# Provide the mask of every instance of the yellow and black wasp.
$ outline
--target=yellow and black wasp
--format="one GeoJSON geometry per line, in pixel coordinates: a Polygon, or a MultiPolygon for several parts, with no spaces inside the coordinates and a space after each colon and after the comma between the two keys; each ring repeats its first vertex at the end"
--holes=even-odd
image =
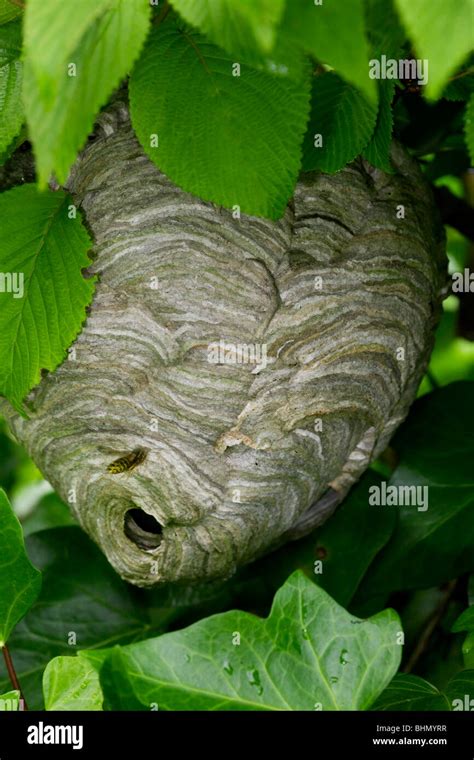
{"type": "Polygon", "coordinates": [[[130,472],[145,461],[147,454],[147,450],[143,448],[136,448],[131,452],[115,460],[107,466],[107,472],[111,474],[118,474],[126,472],[130,472]]]}

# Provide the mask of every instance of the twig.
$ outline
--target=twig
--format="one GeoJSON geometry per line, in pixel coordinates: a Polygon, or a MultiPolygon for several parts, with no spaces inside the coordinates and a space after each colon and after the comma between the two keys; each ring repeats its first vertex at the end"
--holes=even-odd
{"type": "Polygon", "coordinates": [[[3,653],[9,678],[14,690],[18,691],[20,693],[20,697],[23,703],[23,708],[25,711],[29,709],[28,708],[24,695],[19,682],[14,666],[9,650],[5,643],[2,648],[3,653]]]}
{"type": "Polygon", "coordinates": [[[9,0],[10,4],[12,4],[23,10],[25,9],[25,3],[20,0],[9,0]]]}
{"type": "Polygon", "coordinates": [[[422,655],[425,651],[434,632],[442,618],[445,612],[452,595],[456,587],[457,579],[448,582],[443,597],[434,613],[429,619],[423,632],[409,658],[403,670],[404,673],[410,673],[413,669],[422,655]]]}

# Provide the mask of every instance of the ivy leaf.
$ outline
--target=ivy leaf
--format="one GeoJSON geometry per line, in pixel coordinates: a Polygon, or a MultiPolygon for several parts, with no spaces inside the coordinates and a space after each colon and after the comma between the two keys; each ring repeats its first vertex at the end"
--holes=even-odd
{"type": "Polygon", "coordinates": [[[101,690],[98,672],[85,657],[81,657],[80,653],[75,657],[60,656],[55,658],[48,663],[43,676],[43,688],[45,707],[47,711],[98,711],[102,710],[103,695],[101,690]]]}
{"type": "Polygon", "coordinates": [[[364,10],[362,0],[347,0],[343,3],[325,1],[319,4],[306,0],[291,0],[287,5],[282,27],[285,35],[298,41],[304,49],[322,63],[331,65],[348,82],[356,86],[372,103],[376,103],[377,93],[374,80],[369,78],[369,48],[364,29],[364,10]]]}
{"type": "Polygon", "coordinates": [[[453,711],[466,710],[474,710],[474,670],[465,670],[456,674],[449,682],[446,687],[446,696],[449,701],[453,711]]]}
{"type": "Polygon", "coordinates": [[[20,60],[21,50],[21,25],[17,22],[13,22],[0,27],[0,154],[4,153],[20,130],[23,122],[24,114],[22,100],[23,65],[20,60]]]}
{"type": "Polygon", "coordinates": [[[172,5],[187,22],[196,27],[207,36],[209,40],[230,53],[242,53],[251,52],[256,45],[263,52],[268,53],[275,43],[277,27],[281,19],[285,4],[285,0],[202,0],[198,3],[193,0],[172,0],[172,5]]]}
{"type": "Polygon", "coordinates": [[[451,708],[447,697],[427,681],[417,676],[401,674],[397,674],[389,685],[374,703],[371,709],[375,711],[446,711],[451,708]]]}
{"type": "Polygon", "coordinates": [[[13,628],[33,604],[39,593],[41,586],[41,574],[31,563],[25,551],[23,536],[20,524],[12,510],[4,491],[0,488],[0,523],[1,527],[0,536],[0,576],[2,580],[0,587],[0,649],[5,645],[13,628]]]}
{"type": "Polygon", "coordinates": [[[19,711],[20,692],[16,690],[13,690],[0,695],[0,711],[19,711]]]}
{"type": "Polygon", "coordinates": [[[395,85],[393,81],[389,80],[384,80],[379,83],[379,102],[376,126],[370,141],[366,146],[363,152],[363,156],[369,163],[387,173],[395,173],[390,160],[390,151],[392,135],[393,121],[393,117],[391,104],[393,98],[395,85]]]}
{"type": "MultiPolygon", "coordinates": [[[[70,656],[79,649],[87,650],[80,655],[90,658],[91,650],[145,638],[152,631],[150,615],[146,606],[146,594],[122,581],[93,542],[76,526],[47,529],[26,538],[29,556],[43,572],[43,586],[37,602],[13,631],[10,642],[14,654],[17,674],[31,709],[42,709],[42,697],[41,678],[46,665],[54,656],[70,656]]],[[[170,619],[176,612],[164,609],[158,611],[158,619],[154,620],[155,632],[161,629],[161,620],[170,619]]],[[[7,688],[9,683],[3,663],[0,657],[0,689],[7,688]]]]}
{"type": "Polygon", "coordinates": [[[377,122],[377,108],[369,103],[355,88],[348,84],[333,72],[328,72],[314,78],[313,86],[311,114],[303,146],[303,171],[317,170],[334,173],[358,156],[369,142],[377,122]]]}
{"type": "Polygon", "coordinates": [[[71,165],[92,129],[96,113],[106,102],[113,90],[129,72],[141,49],[147,33],[151,5],[141,0],[88,0],[70,5],[58,0],[51,3],[34,0],[27,5],[25,50],[24,99],[29,129],[35,152],[39,186],[44,188],[53,171],[60,184],[65,182],[71,165]]]}
{"type": "Polygon", "coordinates": [[[470,97],[466,107],[465,124],[465,133],[466,143],[470,159],[473,165],[474,163],[474,92],[470,97]]]}
{"type": "Polygon", "coordinates": [[[64,358],[66,350],[78,334],[85,317],[85,310],[91,299],[95,281],[84,279],[80,271],[90,263],[87,255],[91,242],[80,218],[69,218],[69,197],[61,191],[40,194],[33,185],[22,185],[0,195],[0,215],[2,219],[3,233],[0,243],[0,270],[3,274],[4,286],[0,296],[0,391],[20,412],[22,399],[39,382],[41,369],[53,370],[64,358]]]}
{"type": "Polygon", "coordinates": [[[474,525],[472,519],[472,511],[474,504],[474,477],[472,467],[474,456],[474,382],[465,381],[453,383],[419,399],[412,408],[409,417],[395,437],[393,445],[399,453],[400,461],[390,481],[390,485],[428,487],[428,508],[422,511],[416,506],[389,506],[371,507],[381,509],[397,509],[397,524],[392,538],[372,567],[359,590],[359,596],[389,592],[402,589],[426,588],[440,584],[474,569],[474,525]]]}
{"type": "Polygon", "coordinates": [[[397,642],[400,632],[400,622],[393,610],[386,610],[367,620],[356,619],[301,573],[294,573],[277,593],[269,617],[261,619],[247,613],[235,611],[213,616],[182,630],[115,650],[103,666],[101,678],[106,698],[113,709],[119,692],[120,707],[148,707],[155,702],[161,710],[209,709],[214,710],[314,710],[367,709],[395,674],[401,658],[401,647],[397,642]]]}
{"type": "Polygon", "coordinates": [[[243,212],[275,219],[283,214],[296,182],[300,163],[300,146],[304,131],[309,103],[309,88],[243,65],[238,76],[233,76],[233,59],[192,31],[184,31],[171,22],[152,33],[131,78],[130,91],[132,121],[138,137],[145,151],[161,170],[182,188],[203,198],[228,207],[238,205],[243,212]]]}
{"type": "Polygon", "coordinates": [[[433,0],[395,0],[403,23],[415,46],[417,56],[429,61],[428,80],[426,91],[429,98],[436,99],[441,93],[449,77],[464,60],[474,47],[473,18],[474,9],[473,0],[457,0],[455,4],[449,3],[433,3],[433,0]]]}

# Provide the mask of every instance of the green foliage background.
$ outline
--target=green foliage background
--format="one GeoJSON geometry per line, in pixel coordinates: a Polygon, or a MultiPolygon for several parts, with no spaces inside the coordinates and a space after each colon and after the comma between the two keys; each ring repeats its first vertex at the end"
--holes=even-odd
{"type": "MultiPolygon", "coordinates": [[[[416,156],[439,197],[474,205],[474,54],[474,0],[457,0],[456,6],[439,0],[174,0],[150,4],[145,0],[27,0],[25,9],[12,0],[0,0],[0,136],[1,178],[32,145],[37,177],[0,194],[0,271],[25,271],[25,298],[0,300],[0,392],[23,414],[25,398],[45,370],[54,370],[80,331],[95,284],[83,276],[92,242],[71,199],[60,189],[99,112],[119,92],[129,97],[133,126],[145,152],[176,184],[204,199],[254,215],[278,219],[288,202],[300,171],[336,172],[360,154],[376,167],[390,174],[390,142],[394,135],[416,156]],[[398,59],[429,59],[429,83],[420,90],[400,81],[370,79],[369,60],[383,55],[398,59]]],[[[154,709],[451,710],[467,695],[474,697],[474,519],[474,322],[471,293],[448,296],[430,366],[408,419],[383,457],[372,466],[331,520],[313,534],[245,568],[228,582],[200,587],[138,590],[120,580],[3,425],[0,439],[0,647],[7,642],[28,705],[49,710],[154,709]],[[430,505],[426,513],[410,507],[367,507],[368,488],[384,479],[395,485],[429,485],[430,505]]],[[[474,267],[474,248],[456,227],[447,227],[450,273],[474,267]]],[[[0,704],[18,708],[18,695],[0,664],[0,704]]]]}

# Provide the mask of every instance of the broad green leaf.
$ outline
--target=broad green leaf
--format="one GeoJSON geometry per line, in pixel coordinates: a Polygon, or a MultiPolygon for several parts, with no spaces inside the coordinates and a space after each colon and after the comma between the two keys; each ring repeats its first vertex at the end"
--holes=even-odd
{"type": "Polygon", "coordinates": [[[103,695],[101,690],[98,672],[85,657],[78,656],[74,657],[60,656],[50,661],[46,667],[43,677],[43,688],[45,707],[47,711],[98,711],[102,710],[103,695]]]}
{"type": "Polygon", "coordinates": [[[361,588],[365,594],[434,586],[474,569],[474,523],[471,516],[474,503],[474,475],[472,465],[474,458],[474,382],[456,382],[422,397],[414,405],[407,420],[392,443],[401,459],[389,485],[427,487],[428,509],[417,506],[381,506],[372,508],[397,510],[398,523],[392,538],[372,567],[361,588]]]}
{"type": "Polygon", "coordinates": [[[450,710],[450,704],[446,696],[427,681],[417,676],[401,674],[397,674],[389,685],[383,692],[372,706],[371,710],[378,711],[445,711],[450,710]]]}
{"type": "Polygon", "coordinates": [[[465,670],[460,672],[450,680],[446,688],[446,695],[453,711],[469,710],[470,711],[474,710],[474,670],[465,670]]]}
{"type": "Polygon", "coordinates": [[[470,631],[466,637],[463,643],[462,648],[462,652],[466,668],[474,669],[474,631],[470,631]]]}
{"type": "Polygon", "coordinates": [[[353,87],[344,81],[335,73],[329,72],[315,77],[313,84],[311,114],[303,146],[303,170],[307,171],[316,169],[330,173],[338,171],[360,154],[370,140],[377,122],[377,108],[369,104],[365,98],[353,87]]]}
{"type": "Polygon", "coordinates": [[[0,711],[19,711],[20,692],[16,690],[13,690],[0,695],[0,711]]]}
{"type": "Polygon", "coordinates": [[[24,116],[22,97],[23,64],[20,60],[21,50],[21,27],[19,22],[13,22],[0,26],[0,155],[6,151],[21,128],[24,116]]]}
{"type": "MultiPolygon", "coordinates": [[[[40,709],[42,705],[41,681],[44,668],[53,657],[73,655],[79,649],[99,649],[144,638],[162,629],[163,622],[176,614],[174,610],[158,609],[154,615],[153,627],[146,604],[147,594],[121,581],[101,552],[79,527],[71,526],[45,530],[27,537],[26,542],[29,555],[43,573],[43,586],[38,601],[12,633],[10,645],[15,657],[15,668],[31,709],[40,709]]],[[[0,690],[8,687],[9,683],[4,666],[0,659],[0,690]]]]}
{"type": "Polygon", "coordinates": [[[261,619],[247,613],[235,611],[213,616],[182,630],[115,650],[103,666],[101,678],[107,702],[113,708],[119,692],[120,706],[149,708],[156,702],[159,710],[312,710],[367,709],[397,671],[401,655],[399,619],[393,611],[387,610],[367,620],[356,619],[301,573],[294,573],[277,593],[269,617],[261,619]]]}
{"type": "MultiPolygon", "coordinates": [[[[140,51],[147,33],[150,7],[144,0],[112,0],[108,9],[86,28],[73,52],[67,44],[67,65],[57,65],[57,60],[50,55],[43,41],[38,45],[41,49],[40,62],[36,60],[38,46],[34,44],[36,31],[31,30],[26,46],[24,81],[24,99],[29,129],[35,152],[39,186],[44,187],[53,171],[60,183],[64,183],[78,150],[82,147],[93,127],[94,119],[100,107],[105,104],[113,90],[130,71],[140,51]],[[45,93],[38,83],[38,67],[45,74],[41,81],[47,83],[45,93]]],[[[82,3],[67,4],[60,2],[56,21],[51,20],[51,26],[55,29],[70,23],[70,10],[74,19],[82,15],[82,3]]],[[[62,45],[62,36],[53,44],[53,51],[62,45]]],[[[50,4],[34,3],[43,6],[51,14],[50,4]]],[[[47,20],[40,7],[39,11],[46,26],[47,20]]],[[[103,8],[106,3],[100,2],[97,8],[103,8]]],[[[92,0],[87,0],[87,7],[92,0]]]]}
{"type": "Polygon", "coordinates": [[[474,47],[474,0],[458,0],[454,3],[446,2],[433,2],[433,0],[395,0],[402,20],[414,45],[417,58],[428,59],[429,69],[429,78],[425,93],[433,100],[440,95],[449,75],[455,71],[474,47]]]}
{"type": "Polygon", "coordinates": [[[94,279],[84,279],[81,270],[91,263],[87,255],[91,242],[79,216],[70,219],[72,202],[63,191],[39,193],[34,185],[22,185],[0,195],[0,216],[2,220],[2,237],[0,241],[0,270],[5,281],[4,292],[0,292],[0,393],[7,397],[17,409],[21,409],[22,398],[40,381],[42,369],[53,370],[64,359],[66,350],[80,331],[94,288],[94,279]]]}
{"type": "Polygon", "coordinates": [[[21,7],[10,0],[0,0],[0,25],[7,23],[16,18],[21,14],[21,7]]]}
{"type": "Polygon", "coordinates": [[[276,33],[285,5],[285,0],[201,0],[197,2],[193,0],[171,0],[171,4],[188,23],[196,27],[207,36],[209,40],[230,53],[244,53],[250,51],[256,46],[264,52],[269,52],[275,43],[276,33]]]}
{"type": "Polygon", "coordinates": [[[132,121],[138,137],[145,151],[161,170],[182,188],[203,198],[228,207],[239,206],[243,212],[275,219],[281,216],[293,191],[300,165],[301,145],[309,104],[309,87],[241,65],[240,76],[233,76],[233,63],[230,57],[196,33],[184,30],[172,23],[167,23],[152,33],[131,78],[130,91],[132,121]]]}
{"type": "Polygon", "coordinates": [[[0,587],[0,650],[8,639],[13,628],[31,607],[38,595],[41,587],[41,573],[32,565],[25,551],[24,540],[20,524],[13,512],[4,491],[0,489],[0,576],[2,580],[0,587]]]}
{"type": "Polygon", "coordinates": [[[389,80],[384,80],[379,83],[379,102],[377,118],[375,129],[369,143],[366,146],[363,152],[363,156],[374,166],[389,174],[394,172],[390,159],[390,151],[392,136],[393,118],[391,105],[394,92],[394,82],[389,80]]]}
{"type": "Polygon", "coordinates": [[[465,124],[465,133],[466,143],[470,159],[474,166],[474,92],[470,97],[466,107],[465,124]]]}
{"type": "Polygon", "coordinates": [[[364,28],[364,10],[362,0],[346,0],[342,3],[326,0],[318,5],[310,0],[291,0],[287,5],[282,27],[286,36],[298,41],[306,51],[312,55],[321,63],[330,65],[347,81],[359,88],[372,102],[376,102],[376,89],[374,80],[369,78],[369,49],[364,28]]]}

